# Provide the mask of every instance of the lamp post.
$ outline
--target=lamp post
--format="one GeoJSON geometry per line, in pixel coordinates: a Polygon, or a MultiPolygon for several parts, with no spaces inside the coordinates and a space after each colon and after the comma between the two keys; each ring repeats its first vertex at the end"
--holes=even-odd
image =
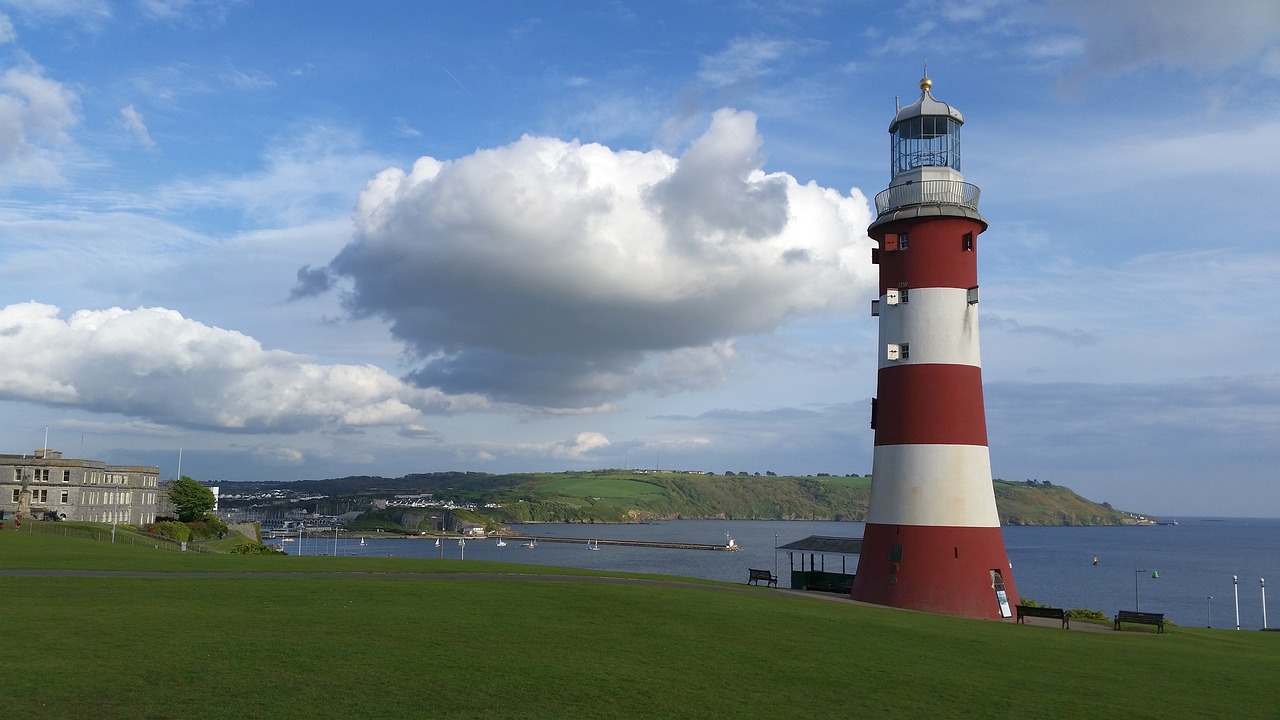
{"type": "Polygon", "coordinates": [[[1233,575],[1233,584],[1235,600],[1236,630],[1240,630],[1239,604],[1238,595],[1238,576],[1233,575]]]}
{"type": "Polygon", "coordinates": [[[775,555],[775,567],[774,576],[777,577],[779,568],[778,557],[778,535],[779,534],[775,533],[775,541],[774,545],[775,555]]]}
{"type": "Polygon", "coordinates": [[[1266,613],[1265,578],[1260,578],[1260,582],[1262,597],[1263,630],[1268,629],[1266,613]]]}
{"type": "MultiPolygon", "coordinates": [[[[1138,578],[1141,573],[1148,572],[1145,570],[1135,568],[1135,612],[1140,612],[1140,598],[1138,578]]],[[[1159,577],[1158,571],[1152,570],[1152,579],[1158,579],[1159,577]]]]}
{"type": "Polygon", "coordinates": [[[1212,628],[1211,621],[1211,609],[1212,595],[1207,596],[1207,621],[1206,628],[1212,628]]]}

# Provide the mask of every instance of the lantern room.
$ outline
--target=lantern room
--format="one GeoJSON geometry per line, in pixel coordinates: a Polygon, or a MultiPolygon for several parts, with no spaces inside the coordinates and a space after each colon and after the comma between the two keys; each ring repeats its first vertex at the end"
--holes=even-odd
{"type": "Polygon", "coordinates": [[[942,179],[935,177],[910,177],[922,175],[921,170],[927,168],[950,169],[958,175],[961,169],[960,128],[964,121],[961,112],[946,103],[934,99],[931,94],[932,81],[926,76],[919,82],[922,94],[916,102],[898,111],[890,127],[893,184],[917,179],[942,179]]]}

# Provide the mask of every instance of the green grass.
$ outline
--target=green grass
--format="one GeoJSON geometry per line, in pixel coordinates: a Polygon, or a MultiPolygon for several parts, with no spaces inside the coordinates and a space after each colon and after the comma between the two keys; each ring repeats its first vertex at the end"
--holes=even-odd
{"type": "Polygon", "coordinates": [[[214,572],[302,569],[312,572],[389,571],[385,576],[157,578],[0,576],[0,604],[9,623],[0,651],[8,681],[0,684],[0,701],[7,717],[198,718],[620,718],[985,717],[1275,717],[1280,653],[1278,634],[1172,628],[1167,634],[1078,632],[949,618],[714,584],[666,585],[562,581],[550,577],[426,579],[403,573],[452,567],[461,572],[570,572],[486,563],[375,558],[273,557],[193,555],[9,531],[0,535],[0,568],[113,569],[214,572]]]}
{"type": "Polygon", "coordinates": [[[830,477],[815,478],[824,484],[834,487],[844,487],[862,490],[869,490],[873,479],[869,477],[854,477],[832,476],[830,477]]]}
{"type": "Polygon", "coordinates": [[[597,476],[579,476],[559,477],[538,486],[539,492],[578,498],[593,497],[616,499],[629,499],[661,494],[663,491],[661,487],[642,480],[615,476],[598,477],[597,476]]]}

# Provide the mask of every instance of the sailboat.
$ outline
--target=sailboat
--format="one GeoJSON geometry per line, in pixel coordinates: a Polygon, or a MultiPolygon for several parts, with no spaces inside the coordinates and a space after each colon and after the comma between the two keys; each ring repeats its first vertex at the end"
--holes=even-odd
{"type": "Polygon", "coordinates": [[[441,548],[441,542],[440,538],[437,537],[435,543],[435,547],[439,548],[440,546],[441,548]]]}
{"type": "Polygon", "coordinates": [[[496,546],[499,547],[506,547],[507,544],[503,538],[500,535],[497,539],[496,546]]]}
{"type": "Polygon", "coordinates": [[[589,540],[587,544],[587,549],[589,550],[596,551],[600,550],[599,544],[598,540],[589,540]]]}
{"type": "Polygon", "coordinates": [[[362,537],[360,539],[359,546],[364,547],[366,544],[365,539],[366,538],[362,537]]]}
{"type": "Polygon", "coordinates": [[[528,548],[532,548],[536,547],[536,540],[531,540],[524,543],[520,547],[528,548]]]}

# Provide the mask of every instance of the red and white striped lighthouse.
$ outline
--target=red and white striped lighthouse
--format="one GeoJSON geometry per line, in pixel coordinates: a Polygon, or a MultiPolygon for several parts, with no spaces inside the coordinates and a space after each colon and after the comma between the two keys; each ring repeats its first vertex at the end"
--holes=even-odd
{"type": "Polygon", "coordinates": [[[860,559],[851,594],[854,600],[941,613],[992,619],[1007,618],[1017,597],[996,509],[986,429],[978,333],[977,237],[988,225],[977,211],[979,188],[962,180],[959,132],[964,119],[958,110],[932,97],[929,77],[920,80],[921,98],[899,111],[891,124],[892,181],[889,188],[876,196],[877,217],[867,232],[879,244],[872,257],[879,265],[879,297],[872,306],[879,319],[877,395],[871,411],[875,436],[871,496],[860,559]]]}

